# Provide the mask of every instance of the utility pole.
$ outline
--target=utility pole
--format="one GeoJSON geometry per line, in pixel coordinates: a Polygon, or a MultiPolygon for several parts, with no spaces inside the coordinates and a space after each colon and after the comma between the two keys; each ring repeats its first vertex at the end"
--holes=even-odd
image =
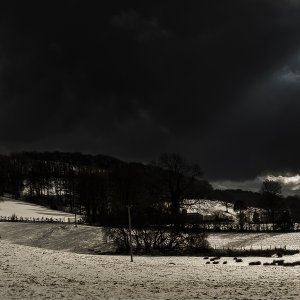
{"type": "Polygon", "coordinates": [[[77,214],[75,209],[75,227],[77,227],[77,214]]]}
{"type": "Polygon", "coordinates": [[[133,262],[133,257],[132,242],[132,233],[131,218],[131,205],[127,205],[128,211],[128,215],[129,231],[129,238],[130,250],[131,262],[133,262]]]}

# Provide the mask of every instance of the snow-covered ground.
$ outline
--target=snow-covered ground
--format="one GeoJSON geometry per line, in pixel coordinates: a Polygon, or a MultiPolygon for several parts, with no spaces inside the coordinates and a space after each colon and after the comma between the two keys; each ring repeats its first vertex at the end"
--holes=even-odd
{"type": "MultiPolygon", "coordinates": [[[[106,239],[102,228],[93,226],[82,225],[75,227],[71,224],[56,224],[34,223],[6,222],[0,222],[0,236],[3,238],[19,244],[56,250],[70,251],[80,253],[90,253],[92,249],[97,250],[107,251],[111,249],[106,243],[106,239]]],[[[225,248],[237,248],[235,249],[245,248],[249,249],[251,247],[255,249],[275,247],[287,247],[287,249],[300,249],[300,232],[282,233],[238,233],[218,232],[218,233],[208,233],[208,241],[212,247],[220,249],[225,248]]]]}
{"type": "MultiPolygon", "coordinates": [[[[300,289],[300,267],[264,266],[248,266],[249,261],[254,261],[250,258],[246,258],[242,263],[236,263],[230,258],[225,259],[230,263],[226,265],[206,265],[204,258],[190,257],[135,257],[132,264],[127,256],[95,256],[35,248],[13,244],[3,239],[0,245],[0,299],[92,299],[248,299],[299,299],[300,289]]],[[[271,261],[267,258],[256,258],[253,260],[271,261]]],[[[288,260],[300,259],[300,256],[286,259],[288,260]]]]}
{"type": "Polygon", "coordinates": [[[215,200],[201,199],[197,199],[193,200],[191,199],[189,200],[185,200],[183,204],[183,205],[187,210],[188,213],[198,213],[204,215],[213,215],[219,212],[223,213],[227,212],[229,216],[234,216],[237,214],[236,213],[233,209],[233,204],[229,203],[226,204],[226,202],[215,200]]]}
{"type": "Polygon", "coordinates": [[[106,239],[103,233],[103,228],[82,225],[76,227],[72,224],[50,223],[32,223],[10,222],[0,222],[0,234],[1,238],[18,244],[48,249],[56,250],[69,251],[79,253],[94,253],[100,251],[110,251],[112,246],[106,243],[106,239]]]}
{"type": "Polygon", "coordinates": [[[265,248],[283,247],[285,246],[289,249],[300,249],[300,232],[280,233],[231,233],[225,232],[223,233],[213,233],[209,234],[208,239],[209,242],[212,247],[221,248],[223,247],[228,248],[241,248],[239,247],[248,248],[255,248],[257,249],[262,247],[265,248]]]}
{"type": "MultiPolygon", "coordinates": [[[[227,203],[223,201],[216,200],[200,199],[188,199],[184,201],[182,207],[187,210],[187,213],[193,214],[197,213],[203,216],[203,220],[214,220],[216,216],[223,218],[228,218],[234,220],[232,221],[237,221],[237,216],[238,212],[234,211],[234,205],[231,203],[227,203]]],[[[248,207],[245,213],[250,219],[255,211],[259,212],[263,212],[263,210],[258,208],[252,207],[248,207]]]]}
{"type": "Polygon", "coordinates": [[[27,218],[37,218],[41,219],[42,218],[46,219],[46,218],[50,219],[50,218],[59,220],[63,222],[68,222],[69,217],[73,222],[74,218],[74,214],[71,214],[46,208],[42,206],[33,204],[27,202],[1,197],[0,202],[0,217],[11,217],[14,213],[19,219],[20,217],[27,218]]]}
{"type": "MultiPolygon", "coordinates": [[[[85,254],[97,249],[107,251],[102,227],[82,226],[75,227],[69,224],[25,223],[0,222],[0,299],[8,300],[13,299],[111,299],[269,299],[299,299],[300,289],[300,266],[289,267],[279,266],[249,266],[250,261],[272,262],[274,258],[250,257],[245,257],[241,263],[237,263],[231,258],[222,257],[219,264],[206,264],[207,260],[200,257],[135,257],[132,264],[128,256],[89,255],[85,254]],[[222,263],[227,260],[227,264],[222,263]]],[[[210,233],[208,239],[212,246],[220,247],[265,247],[286,246],[292,248],[300,249],[300,232],[279,234],[275,233],[210,233]]],[[[48,210],[43,207],[18,201],[8,200],[0,203],[0,209],[9,216],[13,213],[36,218],[56,216],[66,213],[48,210]]],[[[282,257],[287,262],[300,261],[300,254],[282,257]]]]}

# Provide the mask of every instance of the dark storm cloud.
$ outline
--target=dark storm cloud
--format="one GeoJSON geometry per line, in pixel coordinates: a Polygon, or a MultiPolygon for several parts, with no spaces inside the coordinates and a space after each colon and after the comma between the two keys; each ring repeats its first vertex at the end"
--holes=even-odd
{"type": "Polygon", "coordinates": [[[262,173],[296,172],[300,169],[298,129],[300,125],[300,8],[297,1],[130,1],[90,2],[78,1],[10,1],[1,8],[0,37],[0,84],[1,94],[0,131],[1,151],[32,150],[52,150],[79,151],[108,154],[131,160],[152,160],[165,151],[179,151],[190,160],[200,163],[208,177],[215,179],[242,179],[253,178],[262,173]]]}

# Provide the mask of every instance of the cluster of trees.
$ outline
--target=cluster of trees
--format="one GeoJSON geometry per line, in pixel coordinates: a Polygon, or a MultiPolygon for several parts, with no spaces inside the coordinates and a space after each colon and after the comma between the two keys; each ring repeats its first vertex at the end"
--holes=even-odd
{"type": "MultiPolygon", "coordinates": [[[[186,161],[178,154],[163,154],[157,161],[148,164],[134,163],[127,163],[108,156],[98,155],[86,155],[79,153],[47,152],[24,152],[0,156],[0,194],[8,193],[17,198],[21,196],[29,201],[76,214],[84,215],[88,223],[104,225],[127,225],[127,208],[130,204],[134,226],[146,227],[150,225],[183,224],[187,221],[186,215],[181,210],[184,199],[216,199],[234,203],[234,208],[237,213],[240,229],[244,230],[246,226],[253,224],[271,223],[274,230],[280,228],[290,229],[292,220],[300,220],[300,200],[296,197],[283,198],[281,194],[281,187],[280,183],[268,180],[263,182],[260,193],[256,193],[239,190],[213,190],[210,184],[202,178],[203,174],[199,166],[186,161]],[[246,209],[251,206],[261,208],[266,212],[264,216],[256,211],[249,217],[246,209]]],[[[216,218],[216,223],[225,222],[224,218],[216,218]]]]}
{"type": "Polygon", "coordinates": [[[106,228],[105,231],[106,237],[114,241],[115,243],[117,252],[122,253],[127,253],[132,248],[132,252],[140,254],[157,254],[180,255],[184,254],[192,255],[202,253],[211,249],[207,239],[207,233],[203,232],[199,233],[175,230],[171,230],[168,228],[136,228],[132,230],[129,230],[125,228],[106,228]],[[129,240],[131,235],[131,241],[129,240]]]}
{"type": "Polygon", "coordinates": [[[190,164],[177,154],[163,154],[158,161],[150,164],[128,163],[106,156],[99,155],[95,156],[76,153],[48,152],[41,153],[33,152],[23,152],[0,157],[0,193],[8,193],[17,198],[21,196],[32,202],[49,206],[53,208],[67,210],[76,214],[84,214],[88,223],[107,225],[121,225],[127,223],[127,205],[131,205],[136,227],[154,224],[180,224],[180,207],[183,200],[188,197],[201,198],[208,196],[212,191],[210,184],[202,178],[202,173],[198,165],[190,164]]]}
{"type": "Polygon", "coordinates": [[[234,203],[234,209],[237,213],[239,224],[240,230],[244,230],[246,225],[250,226],[254,224],[257,229],[261,229],[260,228],[262,224],[271,224],[271,228],[273,231],[278,230],[289,230],[293,229],[293,220],[290,208],[281,193],[282,189],[281,183],[279,182],[266,179],[263,181],[260,192],[260,206],[263,210],[260,214],[256,209],[250,217],[245,214],[248,208],[245,201],[239,200],[234,203]]]}

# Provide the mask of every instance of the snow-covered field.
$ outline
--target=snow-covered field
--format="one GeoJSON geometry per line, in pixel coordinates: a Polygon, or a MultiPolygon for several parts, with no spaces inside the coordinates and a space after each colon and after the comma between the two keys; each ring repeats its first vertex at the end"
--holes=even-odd
{"type": "Polygon", "coordinates": [[[300,249],[300,232],[282,233],[230,233],[213,233],[209,234],[208,239],[209,242],[212,247],[221,248],[241,248],[239,247],[247,248],[251,248],[258,249],[262,247],[263,249],[273,247],[287,247],[287,249],[300,249]]]}
{"type": "Polygon", "coordinates": [[[1,238],[18,244],[48,249],[56,250],[69,251],[79,253],[94,253],[100,250],[107,251],[111,249],[111,245],[107,245],[106,240],[103,234],[103,229],[98,227],[88,226],[83,225],[76,227],[72,224],[33,223],[9,222],[0,222],[0,234],[1,238]]]}
{"type": "Polygon", "coordinates": [[[194,200],[185,200],[183,204],[184,207],[186,208],[188,213],[199,213],[203,215],[214,215],[217,213],[223,213],[227,212],[228,216],[233,216],[237,215],[233,208],[233,204],[229,203],[226,204],[226,202],[216,200],[200,199],[196,199],[194,200]]]}
{"type": "MultiPolygon", "coordinates": [[[[86,226],[75,227],[70,224],[24,223],[0,222],[0,299],[8,300],[13,299],[129,299],[299,299],[300,291],[300,266],[289,267],[279,266],[249,266],[250,261],[272,262],[274,258],[250,257],[243,258],[243,262],[237,263],[231,258],[221,258],[220,263],[215,265],[209,263],[201,257],[135,257],[132,264],[128,256],[88,255],[93,250],[109,250],[101,228],[86,226]],[[222,263],[227,260],[227,264],[222,263]]],[[[300,232],[282,234],[274,233],[210,233],[208,239],[212,246],[220,247],[266,247],[285,246],[300,249],[300,232]]],[[[63,213],[19,201],[8,200],[0,203],[0,209],[9,216],[13,213],[36,218],[64,215],[63,213]]],[[[286,262],[300,261],[300,254],[283,257],[286,262]]]]}
{"type": "MultiPolygon", "coordinates": [[[[223,201],[216,200],[200,199],[196,199],[194,200],[190,199],[188,200],[184,200],[182,208],[184,208],[188,211],[186,212],[194,214],[197,213],[203,216],[203,220],[214,220],[216,216],[223,218],[228,218],[234,220],[232,221],[237,221],[237,213],[234,209],[234,205],[231,203],[227,203],[223,201]]],[[[258,208],[252,207],[248,207],[245,213],[249,218],[253,215],[254,211],[261,212],[264,210],[258,208]]]]}
{"type": "Polygon", "coordinates": [[[18,200],[7,198],[1,197],[0,202],[0,217],[11,217],[14,213],[19,219],[20,217],[27,218],[42,218],[46,219],[46,218],[50,219],[50,218],[59,220],[63,222],[68,222],[69,217],[72,222],[74,218],[74,214],[71,214],[46,208],[42,206],[33,204],[18,200]]]}
{"type": "MultiPolygon", "coordinates": [[[[227,258],[229,265],[205,265],[203,258],[189,257],[135,257],[132,264],[127,256],[95,256],[35,248],[13,244],[2,239],[0,246],[0,299],[131,299],[284,299],[299,299],[300,289],[300,267],[258,266],[247,266],[251,258],[247,258],[240,265],[227,258]]],[[[272,260],[267,258],[260,258],[265,261],[272,260]]]]}

